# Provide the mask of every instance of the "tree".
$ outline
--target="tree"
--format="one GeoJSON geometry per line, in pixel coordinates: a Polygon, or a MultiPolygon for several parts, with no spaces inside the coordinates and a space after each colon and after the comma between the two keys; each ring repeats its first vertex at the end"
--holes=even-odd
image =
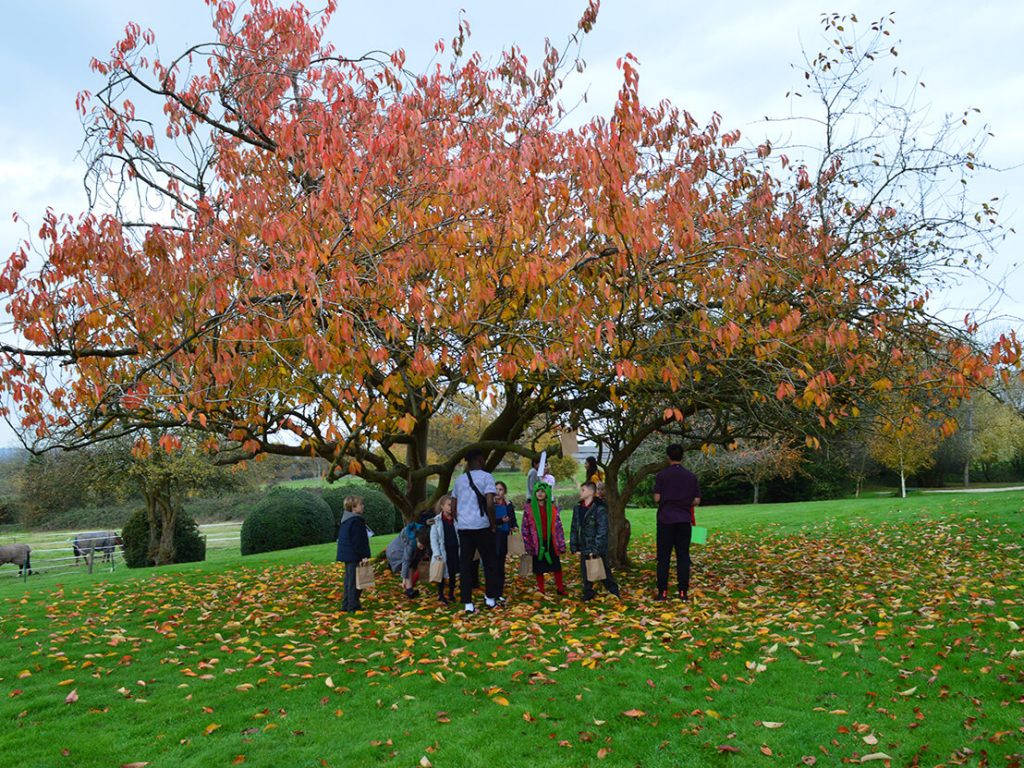
{"type": "Polygon", "coordinates": [[[972,436],[970,460],[979,467],[985,479],[991,481],[993,468],[998,464],[1011,462],[1024,446],[1024,421],[1018,411],[1011,405],[1001,401],[987,392],[979,392],[975,397],[971,411],[973,432],[972,436]]]}
{"type": "Polygon", "coordinates": [[[905,399],[891,398],[884,409],[880,410],[875,419],[872,433],[869,439],[869,449],[872,457],[882,465],[898,474],[900,479],[900,498],[906,498],[906,477],[929,467],[934,461],[938,431],[936,425],[930,422],[922,408],[905,399]]]}
{"type": "MultiPolygon", "coordinates": [[[[622,87],[612,113],[566,131],[558,96],[576,44],[596,19],[596,2],[588,6],[566,54],[551,47],[533,75],[515,48],[489,68],[464,51],[466,26],[460,26],[450,61],[418,76],[404,71],[404,55],[343,57],[322,39],[334,3],[321,15],[253,0],[244,16],[225,0],[212,0],[215,40],[171,61],[156,58],[152,33],[131,25],[108,59],[92,65],[109,79],[103,90],[82,96],[94,191],[113,212],[46,218],[41,229],[43,268],[31,275],[27,245],[11,257],[0,276],[20,345],[4,345],[0,380],[30,441],[73,447],[152,429],[195,429],[245,453],[319,456],[330,462],[329,479],[351,471],[379,484],[408,518],[426,506],[429,477],[443,494],[467,449],[485,448],[491,468],[508,452],[531,455],[523,440],[531,425],[609,408],[635,413],[608,465],[624,466],[630,448],[668,424],[717,425],[716,441],[763,435],[765,415],[796,408],[826,428],[854,415],[866,393],[888,386],[912,361],[917,379],[948,398],[991,373],[992,361],[971,345],[970,330],[951,329],[927,315],[921,281],[956,252],[935,216],[898,203],[902,181],[974,161],[942,154],[903,166],[906,152],[884,162],[894,177],[853,174],[871,138],[842,147],[829,141],[841,120],[860,122],[853,108],[829,112],[823,162],[817,169],[774,158],[768,142],[746,151],[717,114],[705,125],[670,104],[643,105],[635,60],[622,57],[622,87]],[[460,397],[490,402],[494,410],[467,445],[430,460],[430,425],[460,397]]],[[[822,89],[849,81],[836,70],[862,65],[872,54],[840,48],[840,59],[813,62],[822,89]]],[[[1019,357],[1018,343],[1002,339],[993,360],[1019,357]]],[[[611,488],[613,538],[625,519],[611,488]]]]}
{"type": "Polygon", "coordinates": [[[238,478],[223,467],[217,466],[200,446],[194,435],[185,434],[184,439],[174,434],[149,436],[149,441],[139,441],[134,447],[126,440],[105,443],[102,447],[87,452],[93,474],[92,486],[95,491],[126,496],[138,493],[144,501],[148,522],[149,540],[146,560],[158,566],[176,562],[175,532],[183,501],[192,490],[210,491],[235,488],[238,478]],[[151,444],[164,444],[168,449],[151,450],[151,444]]]}
{"type": "Polygon", "coordinates": [[[801,451],[777,435],[762,441],[739,441],[729,446],[727,452],[715,454],[709,458],[717,474],[723,477],[738,476],[753,487],[753,504],[759,503],[761,486],[766,481],[778,478],[789,478],[798,471],[805,458],[801,451]]]}

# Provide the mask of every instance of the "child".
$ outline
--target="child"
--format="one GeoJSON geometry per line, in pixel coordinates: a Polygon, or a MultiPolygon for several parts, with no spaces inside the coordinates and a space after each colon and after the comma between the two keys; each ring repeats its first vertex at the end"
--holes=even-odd
{"type": "Polygon", "coordinates": [[[580,502],[576,504],[571,526],[570,545],[570,552],[580,554],[581,571],[583,588],[583,601],[590,601],[595,595],[593,584],[587,578],[586,562],[589,556],[596,555],[600,557],[604,565],[606,576],[604,580],[605,587],[609,593],[619,597],[619,589],[613,577],[611,569],[607,562],[608,533],[609,529],[607,508],[604,502],[596,496],[596,484],[589,481],[582,484],[580,488],[580,502]]]}
{"type": "Polygon", "coordinates": [[[534,499],[528,503],[523,515],[522,534],[526,551],[533,556],[533,571],[536,576],[538,591],[545,593],[544,574],[549,572],[554,574],[556,590],[559,595],[565,595],[561,563],[559,555],[565,553],[565,541],[564,532],[557,508],[550,498],[553,494],[554,478],[547,474],[534,486],[534,499]]]}
{"type": "Polygon", "coordinates": [[[418,527],[412,537],[406,536],[404,540],[404,546],[402,568],[401,574],[406,596],[411,599],[416,598],[419,593],[415,588],[419,578],[419,565],[425,558],[429,563],[430,553],[430,545],[429,534],[425,527],[418,527]]]}
{"type": "Polygon", "coordinates": [[[508,550],[508,538],[511,531],[518,530],[518,524],[515,513],[514,506],[511,501],[507,499],[507,486],[499,480],[496,484],[495,505],[495,515],[497,526],[495,539],[498,559],[500,569],[498,575],[498,602],[506,602],[503,593],[505,582],[505,566],[508,550]]]}
{"type": "Polygon", "coordinates": [[[356,569],[360,562],[367,559],[371,556],[367,527],[363,517],[364,509],[363,499],[358,496],[349,496],[344,499],[344,513],[339,528],[337,544],[337,561],[345,563],[344,588],[342,611],[354,612],[362,609],[360,599],[361,590],[356,589],[356,569]]]}
{"type": "Polygon", "coordinates": [[[453,496],[446,494],[440,498],[436,505],[437,514],[430,522],[430,542],[433,560],[444,562],[444,578],[438,584],[438,600],[446,604],[454,601],[455,579],[459,563],[459,545],[458,532],[454,524],[453,507],[453,496]],[[448,585],[448,598],[444,594],[445,579],[448,585]]]}

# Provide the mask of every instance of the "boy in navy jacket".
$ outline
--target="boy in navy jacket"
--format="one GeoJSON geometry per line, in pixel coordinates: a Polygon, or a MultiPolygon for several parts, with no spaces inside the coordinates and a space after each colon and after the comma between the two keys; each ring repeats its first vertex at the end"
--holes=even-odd
{"type": "Polygon", "coordinates": [[[363,498],[356,496],[347,496],[344,501],[344,514],[339,528],[337,546],[337,561],[345,563],[343,611],[350,612],[361,610],[360,591],[356,587],[356,569],[360,562],[371,556],[367,526],[363,517],[364,509],[363,498]]]}

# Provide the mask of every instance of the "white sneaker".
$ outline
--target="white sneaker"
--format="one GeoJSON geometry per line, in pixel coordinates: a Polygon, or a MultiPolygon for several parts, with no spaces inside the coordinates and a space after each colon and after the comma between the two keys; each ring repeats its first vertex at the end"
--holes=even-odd
{"type": "Polygon", "coordinates": [[[487,608],[495,608],[497,605],[497,600],[490,598],[485,598],[485,604],[487,608]]]}
{"type": "Polygon", "coordinates": [[[471,614],[477,612],[473,603],[466,603],[464,611],[465,614],[471,614]]]}

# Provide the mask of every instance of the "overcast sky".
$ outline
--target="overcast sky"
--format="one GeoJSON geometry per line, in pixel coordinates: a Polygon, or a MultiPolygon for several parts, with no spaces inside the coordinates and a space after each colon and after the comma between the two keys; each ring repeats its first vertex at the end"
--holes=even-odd
{"type": "MultiPolygon", "coordinates": [[[[759,121],[766,115],[782,116],[790,109],[784,94],[798,84],[802,51],[822,50],[821,13],[854,11],[862,22],[895,12],[894,39],[899,50],[899,64],[927,85],[924,95],[936,117],[975,106],[994,134],[982,159],[1005,171],[985,177],[974,191],[976,200],[1000,196],[1004,223],[1024,229],[1024,6],[1019,0],[850,2],[844,7],[797,1],[709,3],[678,0],[604,0],[597,26],[583,45],[587,69],[579,80],[589,93],[581,115],[608,112],[620,83],[615,61],[629,51],[640,60],[642,100],[652,104],[666,97],[702,121],[719,111],[726,129],[738,128],[754,143],[768,131],[759,121]]],[[[96,90],[99,80],[87,68],[91,56],[105,57],[129,20],[153,29],[165,59],[189,43],[210,39],[209,11],[203,0],[51,0],[35,3],[0,0],[4,23],[0,36],[0,209],[0,251],[8,255],[38,222],[48,205],[59,211],[78,212],[84,208],[83,165],[77,156],[83,132],[73,104],[78,90],[96,90]],[[15,210],[28,222],[11,223],[15,210]]],[[[469,46],[492,60],[502,47],[515,42],[537,62],[545,35],[561,45],[586,5],[582,0],[517,1],[461,0],[342,2],[331,28],[331,37],[343,53],[405,48],[412,69],[431,59],[435,40],[452,38],[462,8],[473,30],[469,46]]],[[[985,276],[939,297],[935,308],[962,316],[964,310],[979,308],[992,329],[1024,328],[1024,271],[1016,266],[1024,254],[1021,233],[1001,241],[985,276]],[[991,291],[992,283],[1003,285],[1004,294],[991,291]]],[[[12,441],[5,427],[0,432],[0,446],[12,441]]],[[[881,81],[890,68],[878,72],[881,81]]]]}

